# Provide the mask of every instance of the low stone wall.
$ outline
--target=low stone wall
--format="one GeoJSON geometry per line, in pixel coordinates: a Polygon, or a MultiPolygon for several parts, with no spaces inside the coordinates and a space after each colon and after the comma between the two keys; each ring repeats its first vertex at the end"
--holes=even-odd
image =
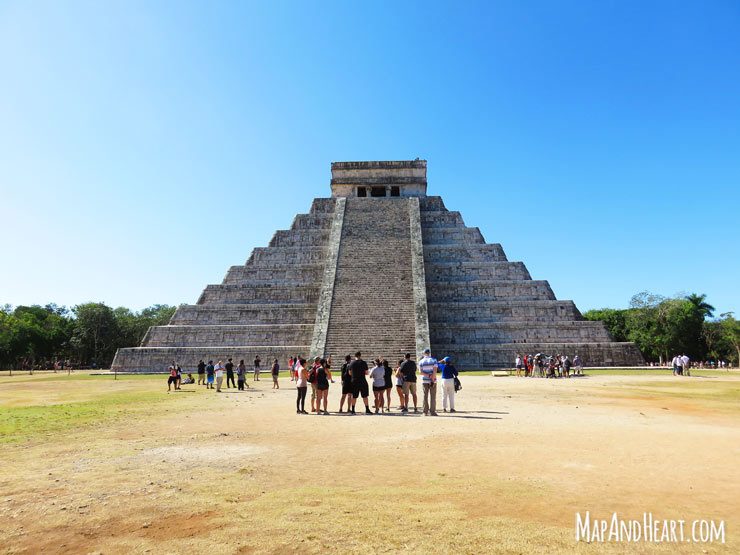
{"type": "Polygon", "coordinates": [[[223,346],[268,345],[283,345],[304,344],[309,343],[313,329],[313,323],[300,324],[226,325],[189,325],[181,326],[175,325],[151,327],[141,347],[204,347],[216,345],[223,346]]]}
{"type": "Polygon", "coordinates": [[[241,323],[246,324],[259,322],[265,324],[300,323],[309,323],[313,320],[315,312],[315,305],[306,303],[302,304],[292,303],[290,304],[220,304],[198,305],[186,305],[178,307],[169,324],[174,325],[224,325],[241,323]]]}
{"type": "Polygon", "coordinates": [[[460,281],[487,280],[530,280],[531,277],[524,264],[520,262],[496,261],[452,262],[439,262],[434,261],[426,263],[426,282],[455,280],[460,281]]]}
{"type": "Polygon", "coordinates": [[[447,323],[442,326],[432,326],[431,343],[442,344],[471,344],[519,343],[524,342],[528,343],[541,342],[549,343],[596,342],[608,342],[612,339],[603,322],[577,321],[558,321],[556,325],[551,322],[467,322],[447,323]]]}
{"type": "Polygon", "coordinates": [[[484,301],[473,303],[468,302],[446,301],[428,302],[429,319],[431,323],[478,322],[501,322],[510,320],[524,322],[549,322],[553,323],[565,320],[583,320],[573,301],[567,300],[504,300],[500,301],[484,301]]]}
{"type": "Polygon", "coordinates": [[[478,260],[483,261],[507,261],[504,251],[500,244],[492,244],[478,243],[463,245],[454,244],[444,245],[432,245],[424,244],[424,259],[426,263],[437,262],[447,263],[478,260]]]}
{"type": "Polygon", "coordinates": [[[483,301],[511,299],[516,300],[554,300],[554,295],[547,281],[541,280],[511,281],[503,280],[480,280],[462,282],[453,281],[427,282],[427,299],[431,302],[447,300],[454,301],[483,301]]]}

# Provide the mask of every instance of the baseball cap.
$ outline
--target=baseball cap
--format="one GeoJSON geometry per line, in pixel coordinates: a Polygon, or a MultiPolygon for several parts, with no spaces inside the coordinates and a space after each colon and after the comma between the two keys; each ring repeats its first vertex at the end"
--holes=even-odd
{"type": "Polygon", "coordinates": [[[423,354],[430,354],[430,350],[429,348],[425,348],[423,352],[423,354]]]}
{"type": "Polygon", "coordinates": [[[449,359],[451,358],[447,356],[443,358],[443,362],[448,363],[449,363],[451,359],[449,359]]]}

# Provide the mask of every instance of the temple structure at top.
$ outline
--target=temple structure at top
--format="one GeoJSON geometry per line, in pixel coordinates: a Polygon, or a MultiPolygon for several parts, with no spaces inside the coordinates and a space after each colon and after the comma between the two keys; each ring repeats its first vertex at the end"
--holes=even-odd
{"type": "Polygon", "coordinates": [[[586,321],[571,300],[557,300],[547,280],[533,280],[523,262],[509,261],[499,243],[486,243],[479,229],[465,225],[460,212],[448,210],[439,196],[427,196],[426,160],[406,161],[333,162],[330,198],[314,198],[310,212],[296,215],[289,230],[277,230],[267,247],[255,247],[245,264],[230,267],[222,283],[206,286],[196,304],[179,306],[168,325],[149,328],[139,347],[118,350],[113,365],[115,369],[130,371],[164,371],[173,359],[184,368],[194,368],[199,360],[242,359],[286,362],[290,356],[333,356],[335,361],[360,349],[366,357],[398,361],[406,352],[418,357],[427,346],[439,358],[450,355],[459,370],[511,368],[517,353],[577,354],[590,366],[631,366],[644,362],[635,344],[615,342],[602,322],[586,321]]]}

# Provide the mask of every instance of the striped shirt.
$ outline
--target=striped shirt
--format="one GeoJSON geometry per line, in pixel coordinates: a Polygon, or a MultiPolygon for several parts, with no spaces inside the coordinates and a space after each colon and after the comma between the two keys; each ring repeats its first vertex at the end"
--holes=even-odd
{"type": "Polygon", "coordinates": [[[419,368],[422,375],[422,379],[423,383],[432,383],[432,378],[434,370],[438,368],[438,361],[434,358],[430,356],[426,356],[419,361],[419,368]]]}

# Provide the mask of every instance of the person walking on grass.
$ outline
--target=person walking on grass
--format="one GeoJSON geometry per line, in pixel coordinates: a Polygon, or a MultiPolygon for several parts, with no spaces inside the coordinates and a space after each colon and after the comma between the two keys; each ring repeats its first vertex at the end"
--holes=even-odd
{"type": "Polygon", "coordinates": [[[207,389],[213,389],[214,379],[214,374],[215,370],[214,368],[213,361],[209,360],[205,368],[207,380],[207,389]]]}
{"type": "Polygon", "coordinates": [[[365,377],[368,373],[368,368],[367,364],[361,357],[362,355],[360,351],[355,352],[355,359],[349,365],[349,372],[351,377],[353,389],[352,394],[352,404],[351,413],[355,415],[356,402],[358,397],[361,395],[363,399],[366,414],[372,414],[369,408],[368,399],[369,394],[368,385],[365,377]]]}
{"type": "Polygon", "coordinates": [[[318,413],[321,413],[321,405],[323,400],[323,415],[329,415],[327,407],[328,399],[329,381],[333,382],[330,369],[326,360],[321,358],[320,365],[316,370],[317,374],[317,379],[316,384],[318,396],[316,405],[318,413]]]}
{"type": "Polygon", "coordinates": [[[280,368],[278,361],[278,359],[274,359],[271,369],[271,373],[273,381],[273,389],[279,389],[279,385],[278,380],[280,368]]]}
{"type": "Polygon", "coordinates": [[[376,359],[373,363],[373,368],[370,370],[369,375],[372,380],[373,386],[375,415],[376,414],[383,410],[385,387],[385,374],[384,367],[380,364],[380,360],[376,359]]]}
{"type": "Polygon", "coordinates": [[[260,369],[261,360],[259,356],[257,355],[254,360],[254,374],[253,381],[259,381],[259,376],[261,368],[260,369]]]}
{"type": "Polygon", "coordinates": [[[341,368],[341,375],[342,393],[340,403],[339,413],[343,413],[343,410],[345,399],[347,400],[347,412],[351,412],[351,404],[352,388],[351,377],[349,373],[349,365],[351,361],[351,356],[346,354],[345,362],[341,368]]]}
{"type": "Polygon", "coordinates": [[[403,377],[403,388],[404,400],[402,412],[407,413],[409,409],[409,397],[412,396],[414,404],[414,413],[418,413],[417,392],[417,379],[416,372],[417,368],[415,362],[411,360],[411,354],[407,353],[404,358],[404,361],[400,368],[400,371],[403,377]]]}
{"type": "Polygon", "coordinates": [[[230,381],[234,388],[237,387],[234,381],[234,365],[231,358],[229,358],[227,363],[225,364],[227,388],[231,388],[230,381]]]}
{"type": "Polygon", "coordinates": [[[221,360],[219,360],[214,369],[215,373],[216,385],[216,391],[221,393],[221,387],[223,382],[224,376],[224,367],[221,360]]]}
{"type": "Polygon", "coordinates": [[[244,391],[245,384],[248,389],[250,387],[246,382],[246,366],[243,359],[238,364],[236,373],[237,375],[237,379],[238,389],[244,391]]]}
{"type": "Polygon", "coordinates": [[[430,349],[428,348],[423,351],[424,356],[419,363],[419,367],[422,378],[424,392],[423,415],[437,416],[436,409],[437,377],[438,365],[438,361],[431,356],[430,349]]]}
{"type": "Polygon", "coordinates": [[[308,374],[305,368],[305,360],[297,358],[295,362],[295,366],[297,395],[296,404],[297,414],[308,414],[305,410],[305,401],[308,383],[308,374]]]}
{"type": "Polygon", "coordinates": [[[205,376],[205,368],[206,366],[202,359],[201,359],[198,364],[197,368],[198,376],[198,380],[197,385],[206,385],[205,376]]]}
{"type": "Polygon", "coordinates": [[[448,402],[449,400],[450,413],[455,413],[455,379],[458,375],[458,372],[452,363],[450,357],[445,357],[439,365],[439,370],[442,376],[441,382],[443,397],[443,412],[447,413],[448,402]]]}
{"type": "Polygon", "coordinates": [[[573,360],[573,365],[575,369],[575,375],[582,375],[583,365],[583,364],[582,360],[578,354],[576,354],[573,360]]]}

